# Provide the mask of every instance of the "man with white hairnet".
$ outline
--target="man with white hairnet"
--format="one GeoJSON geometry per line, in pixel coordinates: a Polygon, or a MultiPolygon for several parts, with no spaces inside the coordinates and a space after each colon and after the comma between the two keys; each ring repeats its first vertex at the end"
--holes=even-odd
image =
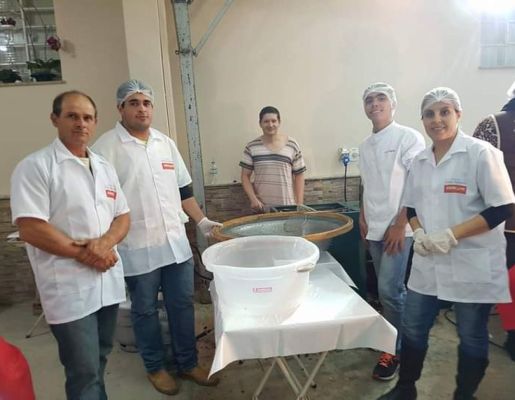
{"type": "Polygon", "coordinates": [[[138,349],[143,359],[148,378],[159,392],[171,395],[178,393],[178,385],[165,368],[165,351],[162,340],[157,308],[159,288],[162,292],[169,322],[172,349],[180,376],[206,386],[215,386],[219,381],[215,378],[208,379],[208,372],[198,366],[196,345],[193,298],[193,260],[184,225],[188,218],[187,214],[195,221],[199,230],[208,238],[214,227],[221,224],[209,220],[201,211],[192,193],[190,176],[174,142],[167,136],[151,127],[154,101],[152,88],[139,80],[130,80],[120,85],[117,91],[117,105],[121,119],[112,130],[104,134],[95,144],[93,149],[101,154],[114,165],[131,210],[131,226],[126,239],[120,244],[119,249],[124,265],[125,278],[131,298],[131,317],[138,349]]]}
{"type": "Polygon", "coordinates": [[[399,333],[396,345],[396,354],[383,353],[373,371],[373,378],[380,380],[389,380],[395,377],[399,364],[399,355],[401,350],[400,335],[401,321],[406,293],[404,281],[412,242],[412,233],[408,226],[405,210],[400,207],[400,202],[411,161],[425,146],[423,136],[416,130],[399,124],[392,119],[397,105],[395,91],[389,84],[378,82],[371,85],[363,92],[364,112],[372,123],[372,134],[365,139],[360,147],[360,169],[363,191],[362,204],[359,221],[361,237],[367,241],[377,277],[379,298],[383,308],[383,316],[396,327],[399,333]]]}
{"type": "MultiPolygon", "coordinates": [[[[480,122],[475,131],[473,136],[486,141],[503,152],[504,157],[504,161],[508,171],[513,189],[515,185],[515,81],[507,91],[509,101],[502,107],[501,112],[494,114],[488,116],[480,122]]],[[[510,284],[510,288],[513,301],[508,304],[500,304],[497,306],[504,330],[507,332],[507,339],[505,343],[505,347],[513,361],[515,361],[515,216],[511,216],[506,222],[504,233],[507,241],[506,256],[507,260],[506,265],[509,270],[510,284]]]]}

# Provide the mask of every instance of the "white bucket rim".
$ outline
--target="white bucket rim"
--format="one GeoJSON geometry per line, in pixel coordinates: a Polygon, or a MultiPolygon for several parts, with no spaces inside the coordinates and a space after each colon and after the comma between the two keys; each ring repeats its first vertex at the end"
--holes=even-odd
{"type": "Polygon", "coordinates": [[[279,240],[285,242],[296,242],[301,243],[307,247],[311,247],[313,254],[301,260],[282,265],[276,266],[252,267],[252,270],[283,270],[281,269],[290,270],[295,267],[312,264],[315,265],[319,257],[320,253],[319,248],[313,243],[301,237],[293,236],[271,235],[260,235],[258,236],[252,236],[236,238],[214,244],[205,250],[202,255],[202,261],[207,270],[211,272],[215,272],[215,269],[222,270],[226,270],[247,269],[244,267],[230,266],[221,264],[207,263],[206,260],[212,254],[220,251],[220,249],[236,242],[248,242],[279,240]]]}

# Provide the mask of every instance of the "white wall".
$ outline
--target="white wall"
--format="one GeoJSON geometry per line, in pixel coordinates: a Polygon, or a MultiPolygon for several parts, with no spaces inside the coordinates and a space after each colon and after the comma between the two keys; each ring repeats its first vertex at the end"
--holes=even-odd
{"type": "MultiPolygon", "coordinates": [[[[257,123],[259,109],[265,105],[275,105],[282,111],[283,131],[299,139],[306,158],[309,177],[341,176],[343,171],[337,160],[337,147],[356,147],[369,132],[369,123],[362,112],[361,93],[370,82],[384,80],[396,86],[399,103],[396,119],[400,122],[421,129],[418,109],[421,98],[426,91],[437,85],[450,85],[461,95],[464,107],[463,128],[470,133],[482,116],[498,110],[505,100],[504,92],[515,77],[515,69],[495,70],[478,70],[479,50],[479,16],[463,8],[468,0],[400,0],[393,2],[374,0],[353,1],[347,0],[236,0],[195,61],[204,168],[207,174],[211,160],[215,160],[219,168],[218,183],[239,180],[240,169],[237,165],[245,143],[261,133],[257,123]]],[[[25,155],[49,143],[56,136],[48,118],[52,97],[65,90],[78,89],[88,92],[97,102],[100,114],[98,133],[110,129],[118,117],[114,102],[115,91],[119,83],[133,76],[151,83],[157,91],[155,126],[175,135],[184,158],[188,160],[177,56],[172,52],[177,48],[169,0],[54,0],[59,34],[66,44],[61,56],[65,84],[0,88],[0,116],[2,123],[0,154],[0,195],[8,195],[10,174],[16,163],[25,155]]],[[[194,1],[190,8],[193,43],[196,44],[224,0],[194,1]]]]}
{"type": "Polygon", "coordinates": [[[175,121],[167,28],[166,0],[86,0],[54,0],[57,30],[64,44],[60,54],[65,83],[53,83],[13,87],[0,87],[0,104],[2,127],[2,145],[0,149],[0,196],[7,196],[9,192],[9,179],[15,164],[26,155],[46,145],[57,135],[49,119],[52,99],[59,93],[67,90],[78,89],[88,93],[97,103],[99,114],[97,136],[110,129],[119,118],[116,108],[116,90],[120,83],[130,78],[140,79],[152,85],[155,91],[155,106],[154,127],[175,136],[175,121]]]}
{"type": "Polygon", "coordinates": [[[130,78],[142,80],[152,86],[154,93],[154,108],[153,127],[175,138],[175,117],[173,107],[170,61],[168,53],[165,0],[123,0],[123,12],[127,49],[128,66],[130,78]]]}
{"type": "MultiPolygon", "coordinates": [[[[340,0],[264,0],[254,1],[236,0],[195,61],[204,169],[207,177],[210,161],[215,160],[219,169],[218,183],[239,180],[240,170],[237,166],[244,144],[261,133],[257,122],[259,109],[266,105],[276,105],[282,113],[284,132],[298,139],[303,149],[308,167],[308,177],[342,176],[343,170],[337,159],[337,147],[356,147],[369,132],[370,127],[362,109],[361,96],[364,88],[371,82],[380,80],[390,82],[397,90],[399,107],[395,118],[400,122],[422,130],[418,110],[423,93],[436,86],[445,85],[454,88],[461,96],[465,111],[462,122],[463,129],[470,133],[483,115],[497,111],[504,102],[506,89],[515,77],[514,70],[479,70],[479,16],[466,8],[467,0],[401,0],[397,1],[369,0],[358,1],[340,0]]],[[[191,6],[191,16],[193,43],[197,43],[223,0],[195,1],[191,6]]]]}
{"type": "Polygon", "coordinates": [[[57,94],[67,90],[78,89],[88,93],[96,102],[99,112],[98,134],[111,128],[118,115],[115,106],[115,91],[118,84],[128,78],[127,57],[121,0],[54,0],[55,12],[58,33],[66,46],[60,54],[62,62],[63,78],[66,83],[51,83],[47,84],[15,87],[0,87],[0,119],[1,123],[0,168],[0,196],[8,196],[10,175],[17,162],[30,153],[50,143],[56,137],[56,131],[49,119],[52,100],[57,94]]]}

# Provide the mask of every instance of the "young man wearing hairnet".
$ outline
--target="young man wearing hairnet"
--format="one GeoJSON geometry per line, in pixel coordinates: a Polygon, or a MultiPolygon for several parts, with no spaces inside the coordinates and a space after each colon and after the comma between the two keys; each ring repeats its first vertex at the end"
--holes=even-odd
{"type": "Polygon", "coordinates": [[[184,225],[188,218],[187,214],[195,221],[199,230],[207,237],[218,223],[211,221],[202,213],[192,193],[190,176],[174,142],[167,136],[151,127],[154,103],[152,88],[139,80],[130,80],[120,85],[117,91],[117,105],[121,119],[112,130],[104,134],[95,144],[93,149],[101,154],[114,165],[131,210],[131,225],[127,237],[120,245],[119,249],[124,265],[125,278],[131,298],[131,317],[138,349],[143,359],[148,378],[158,392],[171,395],[178,393],[178,387],[174,379],[165,369],[165,351],[161,335],[157,306],[159,289],[162,290],[169,323],[172,349],[180,376],[206,386],[215,386],[219,379],[208,377],[208,372],[198,366],[196,345],[193,298],[193,260],[184,225]]]}
{"type": "MultiPolygon", "coordinates": [[[[473,136],[486,141],[503,152],[504,158],[504,162],[506,166],[511,180],[512,188],[515,187],[515,84],[514,81],[507,93],[509,100],[502,108],[501,112],[490,115],[480,122],[475,131],[473,136]]],[[[505,343],[505,347],[509,354],[511,359],[515,361],[515,216],[513,216],[506,221],[504,234],[507,241],[506,256],[506,265],[509,270],[510,284],[510,288],[513,302],[506,304],[498,304],[498,309],[503,327],[507,333],[507,339],[505,343]]]]}
{"type": "Polygon", "coordinates": [[[372,132],[360,146],[360,169],[363,192],[363,197],[359,221],[361,238],[367,242],[377,276],[379,299],[383,308],[383,315],[399,332],[396,345],[396,354],[383,353],[373,371],[373,378],[381,380],[393,379],[398,369],[401,348],[400,337],[401,320],[406,295],[405,276],[412,240],[412,232],[408,225],[405,209],[400,207],[401,197],[411,162],[416,155],[426,147],[423,136],[416,130],[399,124],[393,120],[396,104],[396,97],[394,89],[386,83],[379,82],[371,85],[363,92],[364,112],[372,123],[372,132]]]}

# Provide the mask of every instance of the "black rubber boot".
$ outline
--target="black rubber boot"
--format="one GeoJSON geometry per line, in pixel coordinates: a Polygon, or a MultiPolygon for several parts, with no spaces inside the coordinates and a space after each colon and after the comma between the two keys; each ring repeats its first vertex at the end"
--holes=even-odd
{"type": "Polygon", "coordinates": [[[457,388],[454,393],[454,400],[472,400],[476,399],[473,395],[477,389],[484,375],[489,362],[488,359],[486,359],[471,357],[459,351],[458,358],[458,373],[456,377],[457,388]]]}
{"type": "Polygon", "coordinates": [[[515,362],[515,330],[509,330],[508,333],[507,339],[504,346],[513,362],[514,360],[515,362]]]}
{"type": "Polygon", "coordinates": [[[378,400],[415,400],[417,397],[417,392],[415,383],[420,377],[427,350],[428,349],[422,350],[411,347],[407,344],[407,340],[403,338],[400,362],[399,379],[395,387],[391,390],[377,399],[378,400]]]}
{"type": "Polygon", "coordinates": [[[417,392],[415,384],[403,385],[397,383],[395,387],[391,390],[385,394],[378,398],[378,400],[415,400],[417,397],[417,392]]]}

